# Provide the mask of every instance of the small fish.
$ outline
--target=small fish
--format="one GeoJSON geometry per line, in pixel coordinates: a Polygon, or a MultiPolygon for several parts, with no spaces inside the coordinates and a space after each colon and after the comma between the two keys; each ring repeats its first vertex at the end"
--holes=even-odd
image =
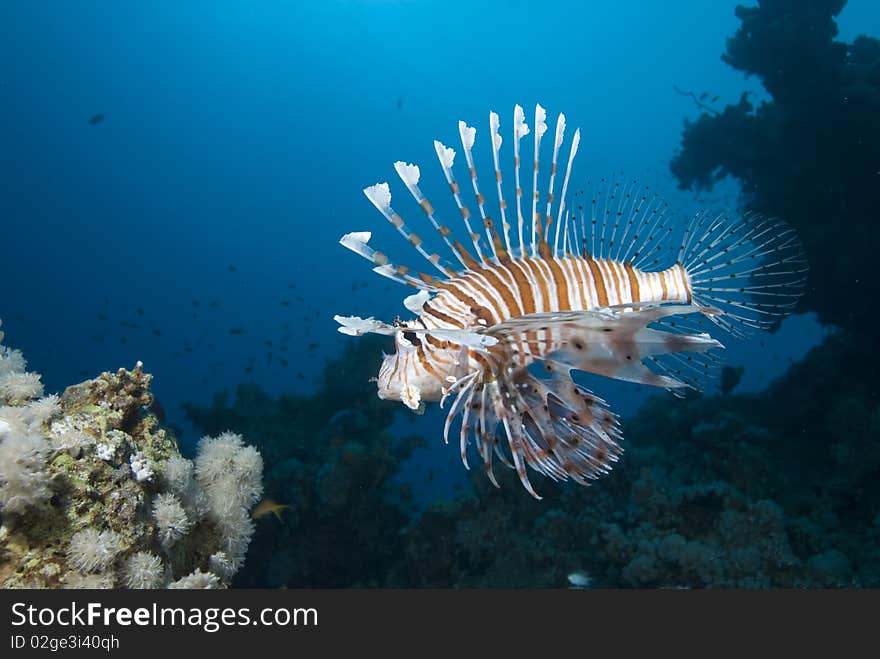
{"type": "Polygon", "coordinates": [[[236,272],[237,270],[237,266],[229,264],[228,269],[231,272],[236,272]]]}
{"type": "Polygon", "coordinates": [[[567,195],[570,177],[582,134],[576,129],[564,155],[566,116],[560,113],[548,140],[552,153],[549,176],[540,174],[542,136],[548,131],[546,110],[537,104],[531,129],[520,106],[514,108],[511,134],[502,140],[499,115],[490,112],[487,145],[492,150],[494,169],[482,178],[493,182],[499,219],[490,218],[489,201],[481,192],[472,153],[477,130],[460,121],[458,127],[469,185],[460,185],[453,171],[456,151],[435,140],[434,148],[453,200],[446,215],[460,215],[472,249],[458,241],[419,187],[420,167],[400,161],[393,165],[407,192],[448,249],[452,261],[427,250],[393,203],[388,182],[365,188],[365,197],[424,260],[427,273],[393,262],[369,245],[370,231],[346,233],[339,243],[370,262],[375,272],[417,291],[402,302],[417,318],[387,323],[371,318],[335,316],[341,333],[354,336],[372,333],[394,337],[396,352],[385,356],[376,379],[379,398],[398,401],[419,413],[428,401],[449,404],[443,434],[447,442],[453,423],[459,426],[461,461],[468,466],[468,444],[475,444],[488,478],[498,487],[493,470],[493,457],[515,470],[524,489],[540,500],[530,481],[528,469],[560,482],[570,479],[584,486],[609,471],[622,454],[620,421],[604,400],[573,381],[573,370],[666,389],[680,396],[710,384],[721,364],[716,352],[724,346],[705,330],[720,330],[738,338],[775,326],[796,305],[805,284],[807,267],[796,231],[779,221],[752,214],[697,213],[687,225],[680,223],[661,196],[631,180],[601,180],[595,193],[580,200],[567,195]],[[510,138],[515,190],[508,206],[502,177],[500,149],[510,138]],[[520,164],[528,162],[532,189],[522,190],[520,164]],[[534,153],[520,154],[521,140],[529,134],[534,153]],[[477,216],[464,204],[468,188],[472,188],[477,216]]]}
{"type": "Polygon", "coordinates": [[[582,589],[589,588],[592,583],[592,579],[588,573],[581,571],[576,571],[566,576],[571,588],[576,589],[582,589]]]}
{"type": "Polygon", "coordinates": [[[245,332],[243,327],[233,327],[228,330],[229,334],[234,335],[241,335],[245,332]]]}
{"type": "Polygon", "coordinates": [[[263,499],[254,509],[251,515],[253,519],[259,519],[269,514],[273,514],[281,523],[285,523],[280,513],[284,510],[290,508],[290,506],[285,504],[280,504],[271,499],[263,499]]]}
{"type": "Polygon", "coordinates": [[[703,100],[708,96],[708,92],[704,92],[699,96],[699,100],[703,100]]]}
{"type": "Polygon", "coordinates": [[[104,121],[105,115],[101,113],[97,113],[88,120],[88,124],[93,126],[98,124],[104,121]]]}
{"type": "Polygon", "coordinates": [[[709,102],[714,103],[718,101],[720,97],[718,96],[714,96],[711,100],[711,101],[709,102]]]}
{"type": "Polygon", "coordinates": [[[724,395],[729,395],[739,383],[744,373],[744,366],[739,366],[735,368],[730,366],[723,366],[721,373],[721,381],[720,385],[721,391],[724,395]]]}

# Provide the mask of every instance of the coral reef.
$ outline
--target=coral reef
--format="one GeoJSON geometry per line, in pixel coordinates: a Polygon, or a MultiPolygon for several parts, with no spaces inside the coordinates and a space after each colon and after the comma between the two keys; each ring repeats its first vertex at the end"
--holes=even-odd
{"type": "Polygon", "coordinates": [[[0,435],[0,587],[94,588],[221,587],[228,585],[242,564],[254,528],[248,512],[262,493],[262,457],[233,432],[203,439],[195,463],[181,457],[176,440],[148,410],[153,400],[150,388],[152,377],[138,364],[134,369],[108,373],[71,387],[60,396],[37,397],[43,394],[39,375],[26,372],[26,361],[20,352],[0,346],[0,435]]]}
{"type": "MultiPolygon", "coordinates": [[[[515,476],[505,472],[500,491],[475,478],[476,494],[434,505],[405,531],[405,553],[387,576],[386,585],[439,587],[454,586],[563,587],[570,572],[589,575],[594,587],[877,587],[880,583],[880,408],[870,378],[854,381],[847,359],[851,351],[849,337],[836,336],[814,351],[763,394],[733,395],[680,401],[658,395],[626,425],[627,451],[616,470],[590,488],[544,488],[545,501],[537,503],[516,495],[515,476]]],[[[875,356],[867,365],[869,373],[879,365],[875,356]]]]}
{"type": "Polygon", "coordinates": [[[872,327],[873,309],[863,301],[870,295],[869,286],[880,230],[875,215],[880,145],[880,40],[860,35],[851,45],[835,40],[838,31],[834,18],[843,8],[846,0],[760,0],[757,7],[737,7],[736,14],[743,24],[728,42],[724,61],[744,73],[757,75],[772,99],[755,107],[745,96],[716,115],[705,113],[694,121],[686,121],[680,150],[670,165],[682,189],[710,189],[717,179],[730,175],[742,184],[744,203],[749,209],[787,220],[799,230],[812,268],[809,285],[801,307],[818,313],[821,320],[858,333],[872,327]]]}
{"type": "Polygon", "coordinates": [[[340,358],[330,361],[315,394],[271,397],[252,384],[240,384],[232,401],[224,391],[207,407],[185,405],[190,421],[205,434],[194,461],[181,457],[175,440],[148,410],[150,378],[141,368],[104,375],[43,399],[43,387],[20,353],[0,346],[0,585],[7,586],[170,588],[357,586],[430,587],[657,587],[661,588],[880,587],[880,409],[876,381],[880,358],[872,347],[876,332],[868,289],[877,236],[873,197],[880,151],[880,42],[867,37],[840,44],[834,19],[844,0],[760,0],[757,7],[736,9],[743,26],[728,43],[725,62],[761,79],[773,100],[754,106],[746,95],[722,111],[687,123],[672,169],[683,188],[706,189],[727,174],[741,181],[748,208],[790,221],[803,237],[811,265],[811,284],[802,306],[838,328],[763,393],[735,393],[742,370],[727,369],[721,395],[678,400],[660,393],[624,423],[626,451],[616,469],[588,488],[542,482],[540,503],[521,491],[514,472],[498,468],[502,488],[495,490],[479,472],[464,493],[417,510],[400,467],[424,440],[394,437],[389,429],[400,406],[378,399],[371,379],[379,369],[381,338],[350,343],[340,358]],[[265,493],[278,513],[252,521],[249,510],[265,493]]]}
{"type": "Polygon", "coordinates": [[[241,384],[231,404],[226,393],[218,394],[210,407],[184,406],[190,419],[203,433],[216,433],[225,427],[240,432],[255,441],[269,466],[264,479],[266,495],[291,507],[283,512],[283,523],[269,514],[259,521],[248,563],[236,579],[235,585],[258,587],[289,585],[298,587],[380,585],[383,574],[402,547],[401,531],[410,521],[410,489],[396,478],[401,464],[423,440],[416,437],[395,441],[388,430],[396,410],[394,405],[378,399],[371,379],[378,370],[383,341],[371,338],[351,344],[340,357],[326,364],[322,385],[313,396],[284,395],[274,400],[254,385],[241,384]]]}
{"type": "Polygon", "coordinates": [[[233,404],[222,394],[209,409],[188,406],[192,420],[207,433],[226,426],[247,433],[269,459],[266,493],[291,505],[282,523],[269,515],[259,522],[249,562],[234,583],[251,586],[545,587],[666,587],[670,588],[879,586],[880,582],[880,411],[871,376],[879,359],[863,359],[864,377],[852,374],[853,337],[843,332],[833,335],[763,393],[721,395],[681,400],[660,393],[626,423],[626,453],[614,471],[589,488],[542,483],[540,503],[522,494],[513,472],[499,467],[502,488],[496,490],[478,473],[469,491],[416,512],[408,502],[405,487],[395,475],[417,441],[396,445],[387,431],[395,406],[377,398],[369,377],[378,362],[379,348],[352,343],[341,358],[328,363],[323,387],[312,397],[282,396],[275,401],[251,385],[242,385],[233,404]]]}

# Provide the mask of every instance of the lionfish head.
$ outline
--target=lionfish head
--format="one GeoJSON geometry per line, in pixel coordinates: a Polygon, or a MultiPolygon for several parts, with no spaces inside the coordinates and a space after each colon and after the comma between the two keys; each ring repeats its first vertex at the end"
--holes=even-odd
{"type": "Polygon", "coordinates": [[[425,367],[429,359],[419,350],[423,340],[413,332],[402,330],[395,333],[395,353],[384,356],[377,380],[379,399],[402,401],[409,409],[418,410],[423,408],[422,402],[433,402],[441,400],[444,392],[442,382],[425,367]]]}

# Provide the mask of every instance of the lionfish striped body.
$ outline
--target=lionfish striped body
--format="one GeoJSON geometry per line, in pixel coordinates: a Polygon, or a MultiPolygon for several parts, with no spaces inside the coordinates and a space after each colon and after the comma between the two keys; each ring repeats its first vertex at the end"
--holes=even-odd
{"type": "Polygon", "coordinates": [[[517,227],[513,245],[502,184],[498,114],[490,113],[490,134],[502,233],[487,214],[472,155],[476,130],[459,121],[459,132],[486,240],[472,229],[474,220],[452,171],[455,151],[435,141],[437,156],[473,246],[473,253],[452,237],[452,231],[436,219],[434,207],[419,188],[420,170],[414,165],[395,163],[396,172],[461,266],[456,266],[429,252],[392,206],[387,182],[364,190],[371,202],[438,273],[417,273],[368,247],[369,232],[346,234],[340,243],[374,263],[376,272],[420,291],[403,302],[418,317],[388,324],[376,320],[336,316],[342,332],[355,335],[372,332],[395,336],[396,353],[385,357],[378,378],[378,395],[420,411],[426,401],[451,401],[443,434],[447,441],[453,423],[460,418],[461,457],[466,467],[468,442],[473,437],[489,478],[497,485],[492,469],[493,455],[516,470],[525,488],[538,499],[528,477],[527,467],[559,481],[570,478],[583,485],[610,469],[621,453],[619,422],[604,401],[571,380],[572,369],[679,391],[699,388],[717,366],[718,358],[709,351],[722,345],[699,327],[704,318],[737,336],[772,325],[796,303],[806,270],[795,233],[781,223],[750,215],[734,221],[723,215],[697,214],[677,245],[672,242],[675,226],[662,199],[631,184],[608,184],[572,215],[566,208],[566,193],[581,132],[574,133],[557,209],[553,208],[557,160],[564,139],[565,117],[559,114],[543,214],[538,207],[541,198],[539,154],[547,113],[536,106],[530,227],[524,218],[520,177],[520,140],[530,132],[520,106],[515,107],[513,138],[517,227]]]}

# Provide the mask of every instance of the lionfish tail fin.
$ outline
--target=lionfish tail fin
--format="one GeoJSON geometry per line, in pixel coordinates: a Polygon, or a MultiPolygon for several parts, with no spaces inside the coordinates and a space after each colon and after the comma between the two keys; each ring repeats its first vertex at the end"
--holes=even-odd
{"type": "Polygon", "coordinates": [[[725,215],[702,213],[696,215],[685,233],[679,254],[679,261],[689,275],[695,305],[716,307],[721,313],[710,316],[711,320],[735,336],[743,339],[754,331],[771,329],[795,308],[805,286],[808,268],[801,243],[795,230],[780,220],[749,213],[740,218],[732,219],[725,215]]]}

